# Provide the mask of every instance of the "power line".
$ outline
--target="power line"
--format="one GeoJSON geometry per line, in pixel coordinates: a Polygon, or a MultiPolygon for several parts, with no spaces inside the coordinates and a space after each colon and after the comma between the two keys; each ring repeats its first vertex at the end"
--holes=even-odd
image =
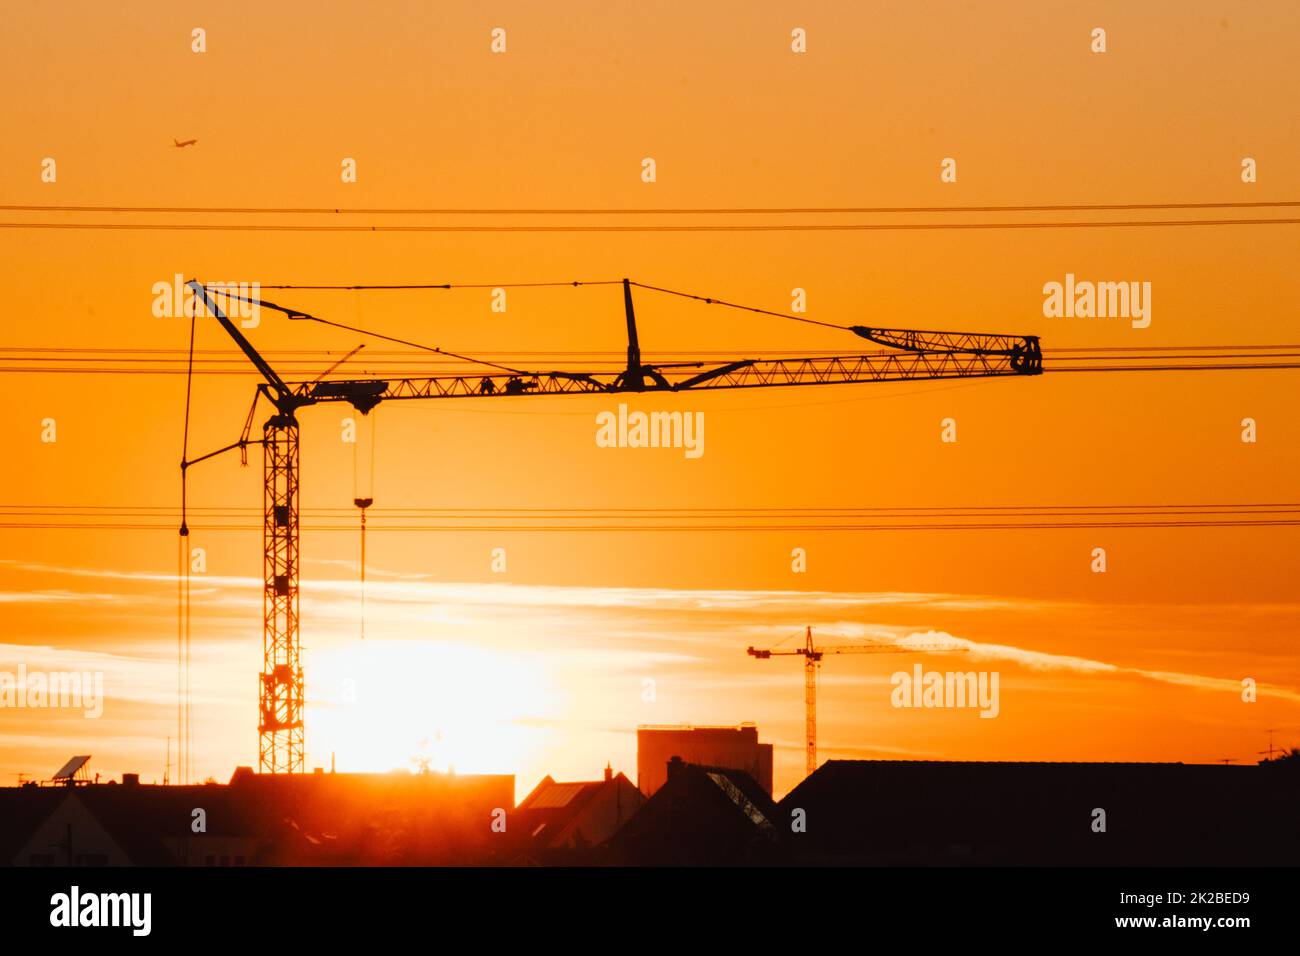
{"type": "MultiPolygon", "coordinates": [[[[1300,350],[1300,343],[1279,344],[1215,344],[1155,346],[1088,346],[1055,348],[1052,353],[1135,352],[1148,353],[1179,351],[1226,350],[1300,350]]],[[[0,346],[0,353],[60,353],[81,352],[99,355],[163,355],[185,358],[189,353],[188,349],[127,347],[0,346]]],[[[535,357],[539,356],[625,358],[623,350],[565,350],[541,350],[477,351],[481,354],[496,357],[522,356],[535,357]]],[[[738,354],[761,351],[775,355],[836,355],[837,350],[776,350],[734,348],[725,350],[653,350],[656,355],[684,356],[703,355],[733,357],[738,354]]],[[[336,357],[346,354],[342,349],[277,349],[262,350],[263,356],[306,356],[299,361],[314,361],[336,357]]],[[[242,363],[247,360],[238,349],[194,349],[195,356],[211,355],[242,363]]],[[[368,354],[382,356],[420,356],[425,350],[372,350],[368,354]]]]}
{"type": "MultiPolygon", "coordinates": [[[[376,515],[430,516],[526,514],[583,515],[625,515],[706,514],[716,516],[759,514],[847,514],[876,516],[898,514],[906,515],[932,513],[950,517],[964,513],[1030,514],[1045,513],[1133,513],[1137,514],[1271,512],[1300,510],[1299,502],[1227,502],[1155,504],[1145,503],[1006,505],[880,506],[754,506],[724,507],[618,506],[563,508],[546,508],[517,506],[438,508],[373,506],[367,510],[376,515]]],[[[0,504],[0,513],[51,513],[175,515],[175,507],[163,505],[114,505],[37,503],[33,504],[0,504]]],[[[234,506],[209,506],[189,509],[197,515],[262,516],[261,508],[234,506]]],[[[319,506],[300,510],[302,514],[312,516],[355,514],[353,507],[319,506]]]]}
{"type": "MultiPolygon", "coordinates": [[[[239,301],[280,311],[291,319],[307,320],[478,365],[494,368],[514,374],[538,374],[488,360],[418,343],[327,319],[241,294],[227,287],[214,287],[213,292],[239,301]]],[[[1294,369],[1297,363],[1243,361],[1223,365],[1223,360],[1239,357],[1230,355],[1201,355],[1196,363],[1171,364],[1172,354],[1156,354],[1149,358],[1163,363],[1142,366],[1084,365],[1049,367],[1059,371],[1178,371],[1272,369],[1294,369]]],[[[869,327],[833,323],[804,316],[740,304],[714,297],[624,279],[620,280],[598,280],[585,283],[591,285],[627,284],[638,288],[712,305],[850,332],[875,340],[869,327]]],[[[266,287],[280,289],[347,290],[413,290],[499,287],[489,283],[461,284],[435,283],[329,285],[277,284],[266,287]]],[[[1051,361],[1096,362],[1099,353],[1112,353],[1109,361],[1148,361],[1135,347],[1083,348],[1052,353],[1044,358],[1051,361]]],[[[1215,349],[1221,352],[1244,349],[1257,351],[1250,359],[1300,358],[1300,354],[1286,353],[1258,354],[1259,346],[1192,346],[1184,348],[1162,347],[1148,350],[1153,353],[1215,349]]],[[[584,284],[580,279],[519,284],[535,287],[576,287],[584,284]]],[[[109,370],[80,363],[78,371],[105,375],[109,370]]],[[[188,359],[187,374],[194,374],[194,350],[192,341],[188,359]]],[[[236,370],[206,369],[204,374],[241,374],[236,370]]],[[[166,374],[167,369],[136,369],[139,374],[166,374]]],[[[390,366],[386,369],[395,377],[416,377],[412,375],[403,376],[390,366]]],[[[28,371],[14,367],[0,367],[0,371],[28,371]]],[[[27,361],[56,361],[38,356],[27,361]]]]}
{"type": "MultiPolygon", "coordinates": [[[[1091,365],[1055,367],[1044,365],[1045,373],[1127,373],[1239,371],[1294,370],[1300,367],[1300,362],[1278,363],[1247,363],[1183,365],[1111,366],[1091,365]]],[[[184,369],[127,369],[104,367],[70,368],[31,368],[0,366],[0,374],[156,376],[174,376],[187,374],[184,369]]],[[[196,370],[194,374],[202,377],[223,376],[246,378],[256,378],[255,374],[232,369],[224,370],[196,370]]],[[[390,373],[371,377],[393,380],[420,379],[428,377],[427,370],[409,370],[400,374],[390,373]]],[[[674,393],[670,388],[639,393],[645,396],[674,393]]],[[[602,370],[586,369],[573,372],[598,372],[602,370]]],[[[600,392],[582,392],[573,394],[594,395],[600,392]]]]}
{"type": "MultiPolygon", "coordinates": [[[[1300,351],[1279,352],[1227,351],[1232,346],[1220,346],[1215,353],[1185,354],[1154,351],[1134,354],[1058,354],[1052,351],[1044,352],[1043,367],[1044,373],[1131,372],[1176,372],[1293,370],[1300,367],[1300,351]]],[[[190,374],[182,359],[148,359],[11,356],[0,355],[0,373],[54,375],[63,374],[147,376],[190,374]]],[[[402,380],[458,374],[460,366],[447,363],[431,363],[414,366],[397,360],[367,361],[359,371],[349,373],[349,379],[361,374],[371,377],[402,380]]],[[[257,377],[254,370],[198,361],[192,371],[195,376],[257,377]]],[[[568,371],[575,374],[617,371],[622,365],[613,358],[603,362],[587,359],[570,363],[568,371]]],[[[516,373],[515,368],[483,358],[472,358],[444,350],[435,351],[458,361],[484,365],[516,373]]],[[[282,364],[312,367],[307,359],[282,364]]],[[[353,330],[380,338],[392,338],[358,329],[353,330]]],[[[529,375],[546,373],[518,372],[529,375]]],[[[730,357],[741,358],[733,352],[730,357]]]]}
{"type": "Polygon", "coordinates": [[[1083,212],[1287,208],[1300,207],[1300,200],[1164,203],[1078,204],[1020,204],[952,206],[798,206],[776,207],[397,207],[279,207],[26,204],[0,204],[0,212],[61,212],[84,213],[171,214],[340,215],[635,215],[803,215],[1058,212],[1083,212]]]}
{"type": "Polygon", "coordinates": [[[1298,225],[1300,218],[1256,218],[1251,219],[1115,220],[1106,221],[873,223],[716,224],[630,225],[405,225],[383,224],[355,225],[282,224],[152,223],[112,223],[0,222],[0,229],[221,232],[352,233],[476,233],[498,234],[513,233],[666,233],[835,232],[1052,229],[1275,225],[1298,225]]]}
{"type": "Polygon", "coordinates": [[[528,282],[472,283],[380,284],[346,285],[270,284],[258,284],[261,289],[282,290],[350,291],[371,290],[435,290],[511,288],[573,287],[614,285],[621,284],[621,278],[612,280],[583,280],[528,282]]]}
{"type": "MultiPolygon", "coordinates": [[[[1300,527],[1300,520],[1253,520],[1102,522],[1025,522],[938,524],[769,524],[765,525],[673,524],[583,524],[579,525],[503,524],[405,524],[368,527],[368,531],[496,533],[515,532],[553,533],[598,532],[807,532],[980,531],[1125,529],[1260,527],[1300,527]]],[[[165,531],[175,534],[175,525],[170,523],[43,522],[0,522],[0,530],[66,530],[165,531]]],[[[262,532],[261,523],[207,525],[201,529],[206,532],[244,531],[262,532]]],[[[321,525],[303,524],[303,531],[357,533],[355,524],[321,525]]]]}
{"type": "MultiPolygon", "coordinates": [[[[1132,505],[945,506],[880,508],[784,507],[726,508],[524,508],[520,507],[447,509],[377,508],[371,513],[372,530],[446,532],[668,532],[913,531],[1127,529],[1300,526],[1300,502],[1277,503],[1132,505]]],[[[0,505],[0,528],[79,530],[164,530],[174,528],[175,510],[162,506],[22,505],[0,505]]],[[[193,509],[202,531],[257,531],[258,509],[230,507],[193,509]]],[[[339,522],[352,513],[347,508],[315,508],[302,511],[309,531],[355,532],[352,521],[339,522]]]]}

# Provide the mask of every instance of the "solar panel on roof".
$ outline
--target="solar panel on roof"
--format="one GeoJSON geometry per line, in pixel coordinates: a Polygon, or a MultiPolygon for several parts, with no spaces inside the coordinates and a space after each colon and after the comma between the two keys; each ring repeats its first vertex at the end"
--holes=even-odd
{"type": "Polygon", "coordinates": [[[568,784],[557,784],[548,788],[538,795],[537,799],[530,803],[528,807],[536,809],[564,807],[576,797],[584,787],[584,783],[572,783],[568,784]]]}
{"type": "Polygon", "coordinates": [[[92,755],[78,755],[69,759],[57,773],[53,776],[52,780],[65,780],[73,778],[76,773],[89,761],[92,755]]]}

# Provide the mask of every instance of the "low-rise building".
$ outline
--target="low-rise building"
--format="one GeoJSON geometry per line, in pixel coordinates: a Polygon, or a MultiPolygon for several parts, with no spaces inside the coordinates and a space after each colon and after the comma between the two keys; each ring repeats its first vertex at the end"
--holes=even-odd
{"type": "Polygon", "coordinates": [[[516,863],[598,863],[598,849],[640,810],[647,800],[622,772],[616,774],[607,765],[603,780],[578,782],[558,782],[548,775],[520,803],[511,816],[511,827],[521,837],[516,863]]]}
{"type": "Polygon", "coordinates": [[[1136,763],[997,762],[828,760],[780,802],[783,819],[802,818],[802,830],[792,835],[791,845],[800,863],[870,865],[1052,865],[1173,866],[1294,864],[1300,857],[1300,775],[1285,767],[1136,763]]]}
{"type": "Polygon", "coordinates": [[[756,726],[752,724],[741,724],[737,726],[642,726],[637,728],[637,786],[649,798],[665,783],[668,763],[674,757],[679,757],[684,763],[738,770],[751,777],[770,797],[773,785],[773,745],[760,743],[756,726]]]}
{"type": "Polygon", "coordinates": [[[676,757],[665,768],[665,782],[630,821],[610,839],[606,862],[617,865],[656,866],[730,866],[779,864],[789,862],[780,812],[764,789],[750,775],[732,768],[692,765],[676,757]]]}
{"type": "Polygon", "coordinates": [[[241,767],[228,785],[162,786],[122,783],[13,788],[0,795],[0,807],[13,812],[0,814],[0,865],[30,866],[441,865],[479,865],[505,862],[509,856],[505,823],[513,809],[513,775],[462,775],[433,773],[260,775],[241,767]]]}

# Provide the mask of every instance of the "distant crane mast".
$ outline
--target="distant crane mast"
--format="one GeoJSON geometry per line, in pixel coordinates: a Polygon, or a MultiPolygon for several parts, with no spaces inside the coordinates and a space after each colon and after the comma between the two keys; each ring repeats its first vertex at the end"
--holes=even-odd
{"type": "MultiPolygon", "coordinates": [[[[824,357],[737,360],[718,365],[705,362],[647,363],[642,360],[629,279],[622,282],[628,339],[627,368],[615,374],[574,371],[529,372],[505,369],[484,374],[388,379],[334,379],[289,383],[283,380],[212,298],[217,294],[283,313],[290,319],[317,319],[306,312],[243,296],[224,286],[207,287],[193,279],[186,284],[261,374],[258,397],[268,399],[275,412],[264,422],[261,441],[249,438],[257,399],[239,441],[198,458],[181,461],[182,474],[194,464],[232,450],[261,443],[264,457],[264,661],[259,694],[259,771],[299,773],[304,770],[304,684],[299,642],[299,409],[320,403],[345,402],[365,415],[382,401],[448,398],[512,397],[529,395],[669,392],[960,378],[1036,375],[1043,371],[1038,337],[1000,334],[933,332],[850,326],[852,333],[889,349],[882,352],[824,357]]],[[[812,770],[816,751],[810,715],[809,766],[812,770]]],[[[852,652],[822,648],[817,654],[852,652]]],[[[189,534],[183,518],[180,534],[189,534]]]]}
{"type": "Polygon", "coordinates": [[[810,625],[805,632],[806,641],[803,647],[785,650],[747,648],[747,654],[761,660],[777,656],[804,656],[805,692],[805,731],[806,775],[810,776],[817,769],[816,718],[816,681],[818,665],[825,654],[868,654],[966,650],[946,644],[921,643],[881,642],[846,645],[814,647],[810,625]]]}

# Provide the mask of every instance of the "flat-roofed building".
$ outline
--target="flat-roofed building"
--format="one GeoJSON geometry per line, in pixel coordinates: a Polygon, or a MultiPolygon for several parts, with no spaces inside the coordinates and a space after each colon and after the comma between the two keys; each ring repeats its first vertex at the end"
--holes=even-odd
{"type": "Polygon", "coordinates": [[[732,726],[638,726],[638,788],[649,798],[666,782],[668,762],[679,756],[684,763],[737,770],[749,775],[770,797],[773,784],[772,745],[759,743],[756,725],[748,723],[732,726]]]}

